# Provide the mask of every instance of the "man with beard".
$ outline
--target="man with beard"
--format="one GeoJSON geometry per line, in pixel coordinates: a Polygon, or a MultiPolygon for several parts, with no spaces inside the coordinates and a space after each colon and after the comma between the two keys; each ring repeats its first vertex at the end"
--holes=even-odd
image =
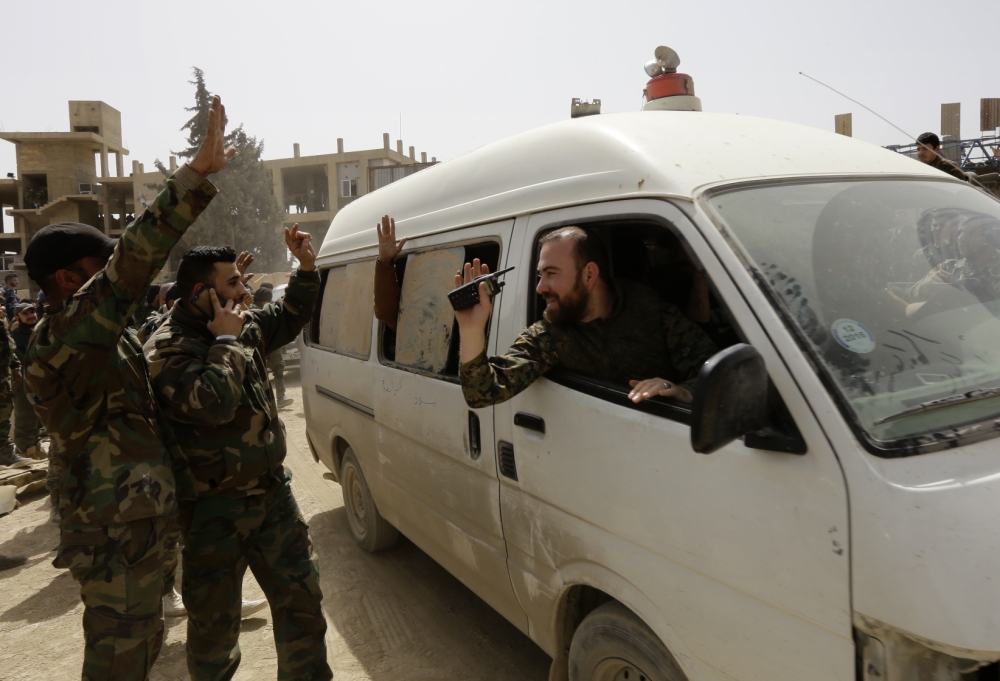
{"type": "MultiPolygon", "coordinates": [[[[659,396],[690,403],[699,368],[716,350],[709,337],[674,305],[664,301],[650,288],[629,280],[610,280],[607,251],[597,236],[573,225],[558,229],[541,238],[536,291],[546,300],[545,318],[525,330],[504,356],[487,357],[485,353],[485,328],[492,312],[492,302],[481,288],[479,304],[456,313],[460,334],[460,377],[466,402],[475,409],[503,402],[521,392],[556,365],[605,381],[631,385],[629,398],[634,402],[659,396]]],[[[455,276],[456,288],[489,271],[476,260],[455,276]]]]}
{"type": "MultiPolygon", "coordinates": [[[[32,405],[27,396],[25,385],[23,381],[14,388],[13,405],[14,409],[13,438],[15,446],[29,457],[35,459],[44,458],[44,454],[39,447],[40,425],[32,405]]],[[[23,367],[26,363],[26,357],[28,344],[38,318],[35,304],[30,302],[22,302],[15,307],[15,319],[17,323],[10,332],[15,345],[15,354],[23,367]]]]}

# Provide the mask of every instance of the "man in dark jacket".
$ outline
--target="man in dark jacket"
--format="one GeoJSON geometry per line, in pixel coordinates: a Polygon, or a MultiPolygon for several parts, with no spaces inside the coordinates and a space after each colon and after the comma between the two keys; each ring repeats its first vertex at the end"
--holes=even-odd
{"type": "Polygon", "coordinates": [[[232,247],[198,247],[185,254],[178,269],[179,302],[144,347],[156,397],[170,422],[193,474],[197,501],[181,503],[181,528],[184,541],[182,595],[189,619],[187,651],[189,672],[195,681],[231,678],[240,663],[239,640],[242,577],[249,566],[271,605],[280,679],[332,679],[326,659],[325,630],[318,576],[307,529],[290,488],[290,473],[282,466],[286,451],[285,431],[267,373],[266,355],[297,337],[313,312],[320,284],[310,237],[295,226],[286,232],[286,244],[301,266],[291,277],[283,300],[259,310],[242,311],[239,304],[247,294],[232,247]]]}

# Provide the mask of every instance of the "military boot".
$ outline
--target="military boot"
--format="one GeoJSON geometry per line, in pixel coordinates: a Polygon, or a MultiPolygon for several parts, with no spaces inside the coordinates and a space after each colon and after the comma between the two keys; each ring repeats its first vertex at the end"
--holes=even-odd
{"type": "Polygon", "coordinates": [[[0,468],[26,468],[36,462],[34,460],[22,457],[16,447],[12,443],[0,449],[0,468]]]}

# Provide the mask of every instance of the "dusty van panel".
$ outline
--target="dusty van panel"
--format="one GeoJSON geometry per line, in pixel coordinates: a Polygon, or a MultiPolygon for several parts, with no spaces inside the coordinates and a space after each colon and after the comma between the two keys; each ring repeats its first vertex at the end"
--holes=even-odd
{"type": "Polygon", "coordinates": [[[396,360],[399,364],[437,373],[443,371],[447,363],[454,320],[454,311],[448,302],[447,294],[453,287],[453,275],[463,267],[465,255],[464,246],[450,249],[410,255],[407,261],[406,274],[402,287],[398,325],[396,360]]]}
{"type": "Polygon", "coordinates": [[[328,271],[320,312],[319,344],[340,353],[359,358],[368,358],[370,351],[371,341],[374,261],[366,261],[333,268],[328,271]]]}

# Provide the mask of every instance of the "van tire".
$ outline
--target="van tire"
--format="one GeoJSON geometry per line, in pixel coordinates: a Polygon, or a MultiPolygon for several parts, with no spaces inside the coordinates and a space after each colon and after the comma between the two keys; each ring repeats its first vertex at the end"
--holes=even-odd
{"type": "Polygon", "coordinates": [[[618,601],[611,601],[599,607],[584,618],[573,636],[569,652],[569,681],[610,681],[626,678],[630,681],[684,681],[686,677],[670,652],[649,627],[618,601]]]}
{"type": "Polygon", "coordinates": [[[348,447],[344,452],[341,467],[340,479],[349,528],[357,544],[366,551],[375,552],[385,549],[395,544],[399,537],[399,531],[380,515],[366,482],[360,466],[352,448],[348,447]]]}

